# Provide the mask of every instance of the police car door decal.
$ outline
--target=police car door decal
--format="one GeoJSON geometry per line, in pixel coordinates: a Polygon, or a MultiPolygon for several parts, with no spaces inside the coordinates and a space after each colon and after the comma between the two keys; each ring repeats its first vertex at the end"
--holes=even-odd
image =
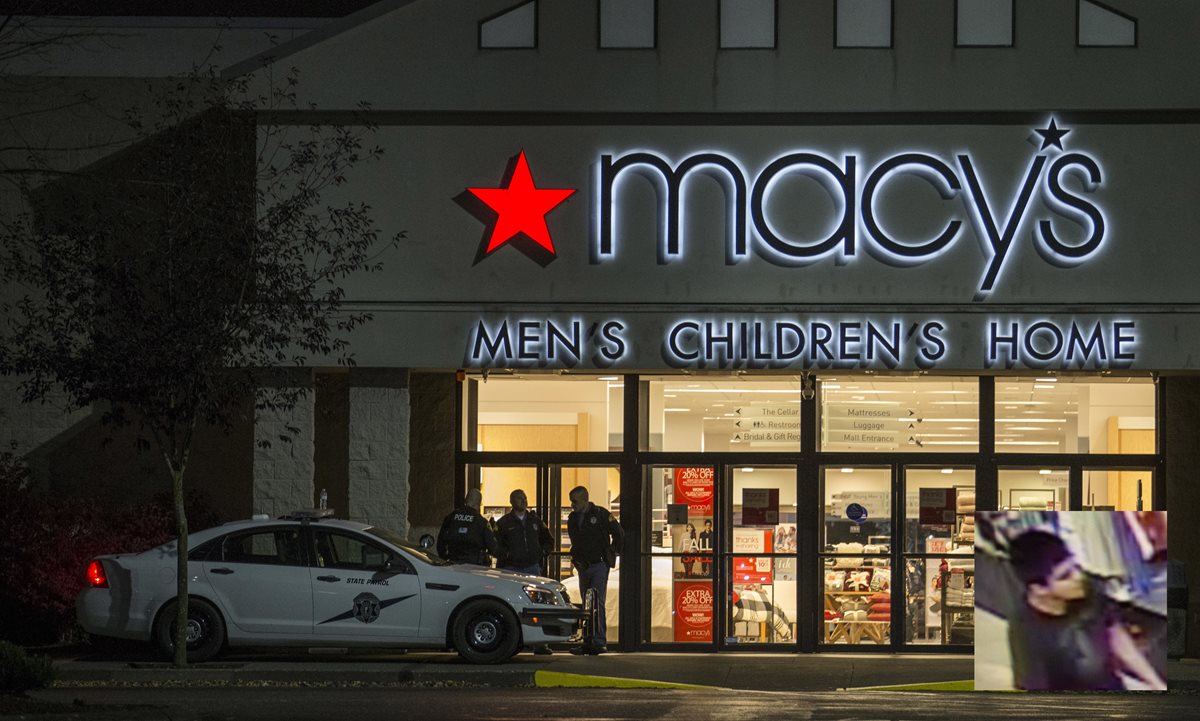
{"type": "Polygon", "coordinates": [[[321,625],[353,618],[365,624],[373,622],[378,619],[383,609],[405,600],[414,596],[415,594],[406,595],[382,601],[372,593],[365,592],[357,595],[353,600],[351,609],[317,624],[321,625]]]}

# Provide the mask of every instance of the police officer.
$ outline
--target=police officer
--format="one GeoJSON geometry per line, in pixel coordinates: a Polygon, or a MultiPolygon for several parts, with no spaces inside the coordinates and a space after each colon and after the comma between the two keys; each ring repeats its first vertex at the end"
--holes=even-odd
{"type": "Polygon", "coordinates": [[[511,511],[500,518],[497,524],[497,533],[501,548],[500,560],[498,566],[503,569],[534,575],[542,575],[541,562],[544,557],[553,551],[553,539],[549,530],[539,517],[528,510],[527,495],[523,490],[517,489],[510,494],[511,511]]]}
{"type": "Polygon", "coordinates": [[[588,589],[594,589],[597,608],[597,623],[581,648],[571,650],[575,654],[598,654],[606,652],[606,614],[605,605],[609,570],[615,566],[624,538],[620,525],[607,510],[590,502],[588,489],[582,485],[570,490],[569,497],[573,511],[568,518],[568,532],[571,543],[572,563],[578,572],[580,580],[580,593],[586,596],[588,589]]]}
{"type": "Polygon", "coordinates": [[[467,493],[464,503],[447,515],[441,527],[437,542],[437,552],[439,556],[456,563],[490,565],[489,553],[493,556],[498,555],[499,547],[497,540],[480,512],[482,497],[479,489],[471,489],[467,493]]]}
{"type": "MultiPolygon", "coordinates": [[[[527,496],[523,490],[517,489],[510,494],[511,511],[500,518],[497,524],[497,534],[501,549],[498,568],[533,575],[542,575],[541,562],[544,557],[553,551],[554,545],[553,537],[544,522],[528,509],[527,496]]],[[[551,655],[552,651],[547,644],[534,646],[533,652],[538,655],[551,655]]]]}

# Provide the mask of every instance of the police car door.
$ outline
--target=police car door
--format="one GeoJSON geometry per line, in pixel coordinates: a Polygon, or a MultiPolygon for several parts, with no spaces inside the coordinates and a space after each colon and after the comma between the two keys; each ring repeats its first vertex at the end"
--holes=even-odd
{"type": "Polygon", "coordinates": [[[297,525],[277,525],[228,534],[202,563],[204,576],[229,622],[245,633],[270,633],[309,637],[312,633],[312,591],[307,559],[301,537],[301,527],[297,525]]]}
{"type": "Polygon", "coordinates": [[[421,600],[418,579],[413,565],[401,556],[357,534],[331,529],[313,528],[316,565],[310,570],[313,592],[314,632],[317,636],[340,637],[419,637],[421,600]]]}

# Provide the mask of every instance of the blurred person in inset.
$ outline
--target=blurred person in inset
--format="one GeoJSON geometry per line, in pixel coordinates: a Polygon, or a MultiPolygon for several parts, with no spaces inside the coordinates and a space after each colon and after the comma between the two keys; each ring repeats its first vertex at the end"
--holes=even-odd
{"type": "Polygon", "coordinates": [[[1023,585],[1023,599],[1009,619],[1009,635],[1015,687],[1028,690],[1126,690],[1125,676],[1138,688],[1166,690],[1166,682],[1139,650],[1123,620],[1121,607],[1105,593],[1104,579],[1084,572],[1076,558],[1059,536],[1035,529],[1024,533],[1009,542],[1010,564],[1023,585]]]}

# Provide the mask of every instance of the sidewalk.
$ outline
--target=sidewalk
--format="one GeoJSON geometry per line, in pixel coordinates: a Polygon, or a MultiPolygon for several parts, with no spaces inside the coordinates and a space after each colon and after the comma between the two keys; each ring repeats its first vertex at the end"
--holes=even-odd
{"type": "MultiPolygon", "coordinates": [[[[54,662],[62,683],[104,684],[337,683],[407,683],[509,687],[549,685],[614,685],[611,679],[621,679],[647,686],[679,684],[756,691],[834,691],[851,688],[964,681],[974,678],[972,655],[776,654],[740,653],[710,654],[640,653],[577,657],[561,651],[547,657],[522,653],[507,663],[493,666],[477,666],[463,662],[455,653],[439,652],[334,654],[291,650],[283,652],[232,653],[218,661],[179,670],[151,659],[95,654],[61,658],[54,662]]],[[[1172,688],[1200,690],[1200,660],[1188,659],[1169,663],[1169,682],[1172,688]]]]}
{"type": "MultiPolygon", "coordinates": [[[[421,683],[426,684],[453,683],[502,687],[559,684],[572,679],[539,677],[538,671],[586,677],[602,677],[652,682],[645,685],[680,684],[763,691],[827,691],[850,687],[967,680],[972,677],[973,662],[971,656],[899,656],[768,654],[674,654],[644,653],[578,657],[562,652],[546,658],[522,653],[507,663],[493,666],[470,665],[450,653],[412,653],[404,655],[353,656],[305,655],[301,653],[287,656],[235,657],[178,670],[165,663],[67,659],[56,662],[60,682],[169,684],[195,682],[421,683]]],[[[607,685],[604,680],[577,678],[578,685],[607,685]]]]}

